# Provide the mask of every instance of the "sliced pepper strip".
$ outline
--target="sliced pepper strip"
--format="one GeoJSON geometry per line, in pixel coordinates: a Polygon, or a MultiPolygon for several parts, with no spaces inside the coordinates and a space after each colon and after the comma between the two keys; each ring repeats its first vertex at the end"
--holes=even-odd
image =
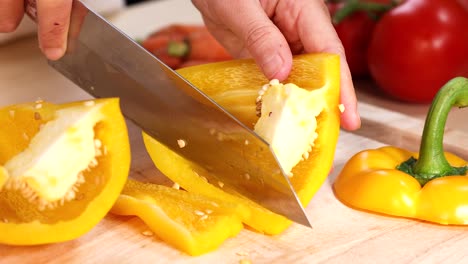
{"type": "Polygon", "coordinates": [[[191,255],[200,255],[216,249],[228,238],[237,235],[243,228],[240,217],[243,213],[238,205],[220,200],[212,199],[196,194],[160,185],[129,180],[117,201],[110,212],[119,215],[135,215],[142,219],[155,234],[165,241],[179,249],[191,255]]]}
{"type": "Polygon", "coordinates": [[[243,212],[242,219],[245,223],[260,232],[271,234],[277,234],[283,231],[290,223],[286,218],[270,211],[260,206],[254,202],[246,198],[228,193],[222,189],[228,186],[219,187],[219,183],[208,183],[204,175],[210,173],[198,166],[188,161],[146,134],[143,134],[144,142],[152,160],[157,164],[158,169],[171,179],[179,184],[185,189],[192,193],[196,193],[213,199],[222,199],[228,202],[238,204],[243,212]]]}
{"type": "MultiPolygon", "coordinates": [[[[111,98],[57,105],[45,102],[41,102],[9,106],[0,110],[0,164],[3,165],[19,155],[30,146],[31,141],[43,126],[56,119],[57,112],[64,109],[70,117],[78,113],[71,109],[79,109],[84,106],[94,108],[99,121],[92,127],[94,137],[100,144],[103,154],[96,158],[97,164],[83,171],[84,182],[75,188],[74,198],[55,207],[42,209],[23,196],[21,192],[8,187],[11,176],[7,170],[0,169],[0,196],[0,243],[16,245],[33,245],[66,241],[79,237],[95,226],[108,212],[120,193],[126,181],[130,165],[130,149],[125,120],[120,111],[118,98],[111,98]]],[[[45,153],[36,153],[38,158],[43,158],[47,156],[48,162],[53,161],[53,157],[45,153]]],[[[66,157],[70,155],[69,149],[65,148],[58,154],[66,157]]],[[[72,134],[75,130],[73,126],[63,134],[72,134]]],[[[42,191],[52,193],[45,184],[42,191]]],[[[52,137],[49,144],[57,143],[52,137]]],[[[79,142],[83,138],[78,137],[75,142],[79,142]]]]}
{"type": "Polygon", "coordinates": [[[468,225],[468,187],[467,162],[456,155],[443,151],[443,136],[446,120],[450,109],[454,106],[463,107],[468,106],[468,79],[459,77],[453,79],[441,88],[434,100],[427,116],[419,153],[412,152],[395,147],[389,146],[376,149],[362,151],[353,156],[343,168],[333,185],[336,197],[345,204],[354,208],[396,216],[419,219],[442,224],[468,225]]]}

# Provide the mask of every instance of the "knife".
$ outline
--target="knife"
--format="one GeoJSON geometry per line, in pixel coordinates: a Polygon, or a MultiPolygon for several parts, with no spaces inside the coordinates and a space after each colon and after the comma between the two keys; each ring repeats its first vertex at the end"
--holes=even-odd
{"type": "MultiPolygon", "coordinates": [[[[57,61],[49,61],[49,65],[94,97],[119,97],[123,114],[149,135],[180,155],[208,171],[204,177],[213,184],[251,199],[266,208],[304,226],[311,227],[310,222],[288,178],[280,166],[269,144],[201,91],[163,63],[84,4],[78,0],[73,0],[67,50],[63,58],[57,61]],[[180,139],[185,143],[185,147],[179,146],[180,139]]],[[[35,21],[37,21],[36,0],[27,0],[25,6],[26,13],[35,21]]]]}

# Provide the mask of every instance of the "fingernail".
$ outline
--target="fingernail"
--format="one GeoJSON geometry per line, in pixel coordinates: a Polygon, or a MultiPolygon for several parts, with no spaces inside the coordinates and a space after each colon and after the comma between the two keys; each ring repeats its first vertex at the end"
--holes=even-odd
{"type": "Polygon", "coordinates": [[[277,54],[267,59],[262,65],[262,70],[266,76],[270,79],[277,78],[277,79],[281,79],[284,77],[280,76],[277,76],[280,71],[282,66],[284,62],[282,58],[279,54],[277,54]]]}
{"type": "Polygon", "coordinates": [[[44,50],[44,52],[47,58],[51,60],[56,60],[60,59],[63,55],[64,54],[64,50],[61,48],[48,48],[44,50]]]}

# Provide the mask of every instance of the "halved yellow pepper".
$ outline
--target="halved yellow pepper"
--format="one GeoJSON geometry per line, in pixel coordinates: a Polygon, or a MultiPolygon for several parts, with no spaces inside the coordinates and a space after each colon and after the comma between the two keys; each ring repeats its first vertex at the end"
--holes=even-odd
{"type": "MultiPolygon", "coordinates": [[[[292,169],[293,176],[290,180],[296,191],[303,205],[307,205],[326,178],[331,168],[339,131],[339,56],[330,54],[308,54],[294,56],[292,73],[284,83],[293,83],[300,87],[310,90],[317,89],[324,89],[325,107],[317,118],[317,129],[318,137],[308,159],[302,161],[292,169]]],[[[263,85],[269,82],[259,70],[253,60],[235,60],[233,61],[209,64],[180,69],[179,73],[229,111],[245,124],[252,127],[258,119],[256,115],[256,99],[259,91],[263,85]]],[[[287,228],[291,223],[288,219],[272,212],[251,201],[228,190],[227,186],[223,188],[217,183],[208,183],[203,176],[210,173],[186,160],[144,133],[144,142],[151,157],[158,169],[189,192],[201,194],[212,199],[220,199],[242,205],[246,213],[242,220],[248,225],[257,230],[269,234],[278,234],[287,228]]]]}
{"type": "Polygon", "coordinates": [[[108,212],[117,198],[127,179],[130,163],[130,151],[126,123],[120,111],[118,98],[110,98],[57,105],[40,101],[33,103],[9,106],[0,110],[0,165],[0,243],[16,245],[30,245],[59,242],[74,239],[84,234],[97,224],[108,212]]]}
{"type": "Polygon", "coordinates": [[[203,196],[165,186],[129,180],[117,201],[111,211],[112,213],[120,215],[135,215],[142,219],[158,237],[172,245],[191,255],[199,255],[216,249],[223,242],[228,238],[236,235],[242,230],[243,226],[240,217],[242,214],[240,207],[235,204],[217,199],[208,199],[203,196]]]}

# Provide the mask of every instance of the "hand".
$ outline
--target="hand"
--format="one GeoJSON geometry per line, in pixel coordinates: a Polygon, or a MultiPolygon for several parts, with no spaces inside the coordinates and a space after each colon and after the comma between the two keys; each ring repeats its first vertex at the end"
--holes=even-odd
{"type": "MultiPolygon", "coordinates": [[[[37,0],[37,14],[39,47],[49,60],[56,60],[64,55],[66,48],[66,43],[69,26],[72,0],[37,0]]],[[[25,2],[22,0],[2,0],[0,3],[0,33],[7,33],[15,30],[21,21],[24,15],[25,2]]]]}
{"type": "Polygon", "coordinates": [[[326,52],[339,54],[341,58],[341,102],[346,107],[341,119],[342,127],[349,130],[354,130],[360,127],[360,120],[357,110],[357,103],[350,71],[346,61],[343,47],[332,25],[328,10],[323,0],[238,0],[234,1],[216,0],[191,0],[197,9],[202,13],[206,26],[217,39],[236,57],[253,57],[267,78],[283,80],[287,78],[292,66],[292,54],[319,52],[326,52]]]}

